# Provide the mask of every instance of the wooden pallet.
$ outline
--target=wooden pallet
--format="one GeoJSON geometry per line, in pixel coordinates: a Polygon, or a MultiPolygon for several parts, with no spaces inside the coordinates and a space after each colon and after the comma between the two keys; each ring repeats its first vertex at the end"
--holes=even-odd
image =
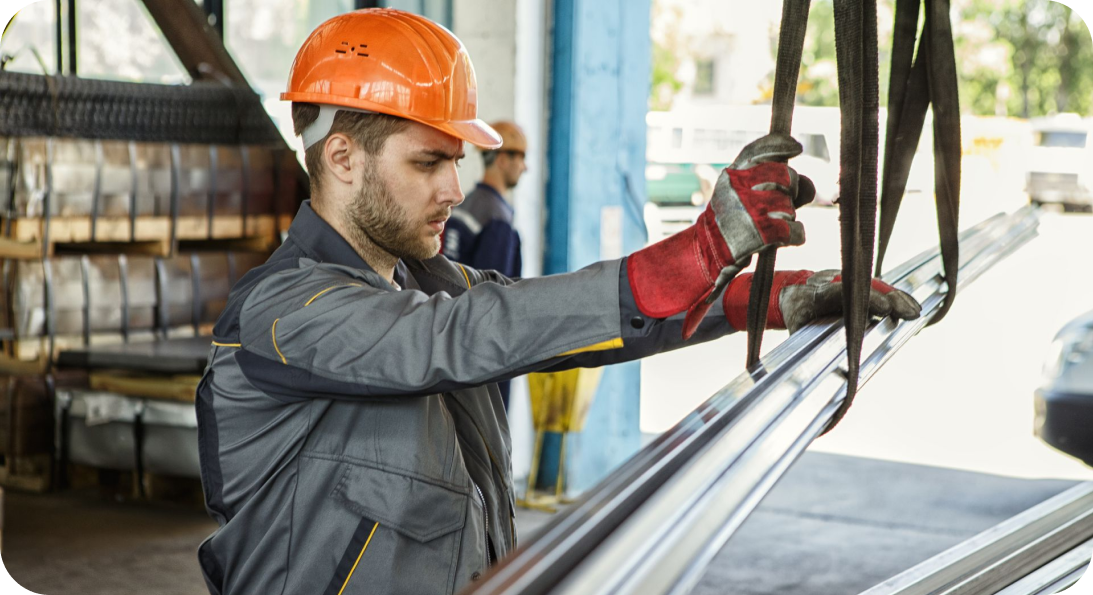
{"type": "Polygon", "coordinates": [[[64,480],[65,489],[83,491],[96,488],[101,496],[113,499],[123,499],[148,501],[177,504],[203,511],[205,503],[200,479],[167,476],[144,472],[139,479],[135,471],[107,470],[69,462],[64,480]]]}
{"type": "MultiPolygon", "coordinates": [[[[92,222],[88,216],[75,217],[54,217],[49,220],[47,233],[45,220],[40,218],[21,218],[0,222],[4,226],[10,225],[8,235],[0,238],[0,258],[37,259],[59,252],[105,252],[170,256],[172,251],[171,238],[172,221],[170,217],[138,217],[132,229],[128,217],[98,217],[93,241],[91,232],[92,222]]],[[[240,216],[219,216],[214,218],[211,231],[206,217],[179,217],[175,225],[175,239],[181,242],[218,242],[227,248],[239,250],[268,250],[276,241],[278,232],[287,226],[283,216],[279,219],[272,215],[254,215],[245,219],[240,216]]]]}
{"type": "Polygon", "coordinates": [[[40,354],[36,359],[19,359],[10,355],[0,352],[0,375],[11,376],[18,376],[37,375],[44,374],[48,368],[49,362],[45,354],[40,354]]]}
{"type": "Polygon", "coordinates": [[[192,375],[166,376],[125,375],[121,372],[92,372],[89,377],[89,383],[91,389],[129,396],[189,403],[194,403],[197,387],[202,377],[192,375]]]}
{"type": "MultiPolygon", "coordinates": [[[[48,340],[44,337],[30,337],[26,338],[0,340],[0,376],[23,376],[44,374],[49,368],[48,340]]],[[[61,352],[67,350],[81,349],[85,348],[83,335],[59,334],[54,337],[53,354],[53,362],[61,352]]],[[[182,338],[194,336],[211,336],[215,323],[201,323],[195,331],[191,325],[168,328],[167,338],[182,338]]],[[[118,332],[103,332],[91,334],[91,346],[118,345],[124,343],[124,337],[118,332]]],[[[148,328],[131,329],[130,340],[135,343],[153,342],[161,339],[158,329],[148,328]]]]}
{"type": "Polygon", "coordinates": [[[47,491],[51,488],[52,460],[49,454],[35,454],[37,455],[14,456],[3,456],[3,463],[0,467],[0,486],[8,488],[39,493],[47,491]]]}

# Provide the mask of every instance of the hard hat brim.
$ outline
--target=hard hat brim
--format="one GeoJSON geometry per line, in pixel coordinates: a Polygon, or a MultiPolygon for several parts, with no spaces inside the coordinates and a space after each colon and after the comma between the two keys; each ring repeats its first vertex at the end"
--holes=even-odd
{"type": "Polygon", "coordinates": [[[352,100],[321,93],[287,92],[280,95],[281,100],[287,101],[340,106],[381,113],[417,122],[445,133],[484,149],[496,149],[502,146],[501,136],[483,120],[479,119],[460,121],[432,121],[416,118],[400,113],[394,113],[390,107],[361,99],[352,100]]]}

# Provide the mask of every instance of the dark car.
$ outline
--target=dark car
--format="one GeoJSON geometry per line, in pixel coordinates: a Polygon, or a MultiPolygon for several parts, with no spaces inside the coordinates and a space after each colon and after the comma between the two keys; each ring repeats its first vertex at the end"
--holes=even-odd
{"type": "Polygon", "coordinates": [[[1069,323],[1058,332],[1053,342],[1043,370],[1043,384],[1035,391],[1035,434],[1046,443],[1093,466],[1093,310],[1080,316],[1069,323]]]}

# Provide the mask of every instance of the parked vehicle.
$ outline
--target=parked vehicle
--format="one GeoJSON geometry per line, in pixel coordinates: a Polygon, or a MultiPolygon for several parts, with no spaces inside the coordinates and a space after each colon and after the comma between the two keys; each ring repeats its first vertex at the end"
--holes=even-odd
{"type": "Polygon", "coordinates": [[[1082,119],[1076,114],[1062,114],[1032,120],[1033,144],[1030,155],[1026,186],[1030,202],[1035,205],[1053,204],[1060,205],[1066,210],[1093,211],[1093,145],[1089,138],[1093,128],[1093,118],[1082,119]]]}
{"type": "Polygon", "coordinates": [[[1093,383],[1093,310],[1070,322],[1058,332],[1053,342],[1043,368],[1043,383],[1035,392],[1035,434],[1046,443],[1093,466],[1093,383]]]}

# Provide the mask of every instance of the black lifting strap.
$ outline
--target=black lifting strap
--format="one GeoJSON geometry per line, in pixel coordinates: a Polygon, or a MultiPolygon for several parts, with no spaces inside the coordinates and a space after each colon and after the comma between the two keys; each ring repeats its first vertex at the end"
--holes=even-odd
{"type": "Polygon", "coordinates": [[[847,394],[825,431],[829,430],[837,424],[851,404],[857,389],[862,342],[868,321],[868,308],[876,224],[879,138],[879,74],[876,0],[834,0],[836,51],[841,116],[840,213],[844,324],[846,332],[848,371],[847,378],[847,394]]]}
{"type": "MultiPolygon", "coordinates": [[[[921,0],[897,0],[889,101],[889,109],[880,211],[881,224],[876,272],[880,276],[883,260],[905,190],[910,168],[919,142],[928,105],[934,106],[935,193],[942,260],[948,288],[944,303],[930,323],[936,322],[944,316],[955,298],[959,261],[958,224],[961,149],[958,93],[955,56],[949,13],[949,0],[925,0],[925,23],[917,58],[913,54],[921,0]]],[[[875,155],[861,155],[857,205],[849,209],[846,172],[851,163],[846,152],[848,139],[854,138],[847,128],[847,106],[842,96],[844,66],[839,53],[840,95],[843,102],[843,173],[839,181],[843,191],[840,201],[843,239],[843,275],[855,274],[843,296],[848,348],[848,393],[825,431],[829,431],[842,419],[852,402],[857,389],[862,335],[868,322],[868,297],[876,207],[876,180],[875,155]],[[860,233],[857,238],[851,237],[855,229],[860,233]]],[[[867,121],[860,133],[862,150],[876,147],[876,138],[866,129],[873,124],[867,121]]],[[[840,13],[838,0],[836,6],[836,37],[838,46],[840,13]]],[[[866,16],[866,22],[875,25],[875,7],[866,5],[873,17],[866,16]]],[[[862,39],[867,48],[876,48],[874,29],[872,41],[862,39]]],[[[865,101],[870,101],[870,91],[867,82],[865,101]]],[[[874,66],[864,64],[870,74],[874,66]]]]}
{"type": "MultiPolygon", "coordinates": [[[[784,0],[782,18],[780,29],[770,129],[771,133],[790,134],[797,84],[802,58],[810,0],[784,0]]],[[[772,247],[760,253],[750,289],[747,317],[748,348],[746,365],[749,369],[758,362],[776,264],[776,249],[772,247]]]]}
{"type": "MultiPolygon", "coordinates": [[[[961,143],[955,57],[949,13],[949,0],[925,0],[926,20],[917,58],[913,56],[921,0],[897,0],[881,210],[881,228],[877,262],[878,275],[897,215],[929,104],[934,106],[935,188],[943,265],[948,288],[944,304],[930,323],[943,318],[955,297],[959,259],[957,233],[958,227],[961,143]]],[[[876,0],[834,0],[836,43],[841,119],[840,212],[844,322],[846,330],[848,367],[847,395],[824,432],[828,431],[840,421],[852,403],[857,390],[862,343],[869,320],[869,305],[878,209],[879,73],[876,0]]],[[[789,134],[809,6],[809,0],[784,0],[770,131],[789,134]]],[[[775,265],[775,250],[769,249],[760,254],[749,298],[748,317],[748,369],[758,362],[775,265]]]]}
{"type": "Polygon", "coordinates": [[[942,306],[931,320],[931,324],[943,319],[955,299],[959,264],[959,245],[958,241],[961,138],[956,67],[951,26],[949,19],[949,0],[925,0],[925,23],[916,58],[914,52],[921,0],[897,0],[894,34],[883,187],[880,202],[880,231],[876,271],[880,275],[885,253],[905,191],[912,160],[919,143],[928,107],[933,104],[935,188],[937,214],[943,269],[948,288],[942,306]]]}

